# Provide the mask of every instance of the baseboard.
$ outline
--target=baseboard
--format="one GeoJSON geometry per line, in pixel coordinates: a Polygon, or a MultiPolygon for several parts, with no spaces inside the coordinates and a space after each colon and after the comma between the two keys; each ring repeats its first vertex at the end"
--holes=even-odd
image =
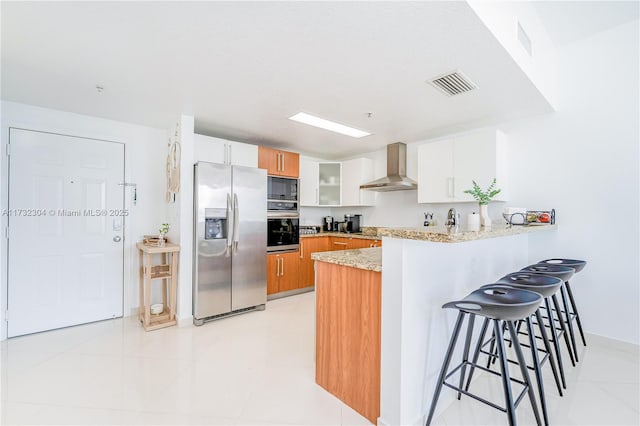
{"type": "MultiPolygon", "coordinates": [[[[613,349],[636,354],[640,351],[640,345],[629,342],[608,337],[591,333],[585,333],[585,337],[587,342],[587,348],[591,342],[599,345],[606,346],[613,349]]],[[[581,340],[576,334],[576,342],[582,344],[581,340]]]]}
{"type": "Polygon", "coordinates": [[[176,325],[181,328],[186,327],[193,326],[193,316],[191,315],[181,317],[177,318],[178,324],[176,325]]]}
{"type": "Polygon", "coordinates": [[[280,292],[271,294],[267,296],[267,301],[269,301],[279,299],[285,297],[296,295],[314,291],[316,287],[312,286],[308,287],[280,292]]]}

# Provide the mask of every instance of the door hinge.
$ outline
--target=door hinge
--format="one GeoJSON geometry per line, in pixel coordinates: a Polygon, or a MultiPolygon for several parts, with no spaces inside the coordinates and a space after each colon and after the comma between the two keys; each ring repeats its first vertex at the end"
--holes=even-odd
{"type": "Polygon", "coordinates": [[[8,241],[9,237],[9,228],[7,225],[5,228],[5,237],[8,241]]]}
{"type": "Polygon", "coordinates": [[[7,309],[5,312],[5,322],[8,322],[9,318],[9,312],[7,309]]]}
{"type": "Polygon", "coordinates": [[[6,148],[6,155],[9,156],[10,156],[10,145],[11,144],[7,143],[6,148]]]}

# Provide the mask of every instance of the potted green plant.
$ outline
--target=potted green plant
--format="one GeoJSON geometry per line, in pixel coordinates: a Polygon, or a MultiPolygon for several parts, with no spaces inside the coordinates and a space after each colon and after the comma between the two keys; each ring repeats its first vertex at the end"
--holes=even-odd
{"type": "Polygon", "coordinates": [[[491,220],[488,214],[488,204],[492,199],[494,197],[502,191],[496,188],[496,181],[495,177],[489,187],[484,192],[480,187],[475,180],[472,180],[473,188],[464,191],[464,193],[470,194],[479,203],[480,211],[480,217],[481,225],[485,227],[491,227],[491,220]]]}

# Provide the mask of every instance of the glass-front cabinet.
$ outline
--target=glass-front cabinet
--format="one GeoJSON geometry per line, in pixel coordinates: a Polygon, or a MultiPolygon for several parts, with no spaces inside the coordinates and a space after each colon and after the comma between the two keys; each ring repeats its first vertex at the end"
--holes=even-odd
{"type": "Polygon", "coordinates": [[[319,163],[319,179],[318,190],[319,188],[318,204],[322,206],[339,206],[341,203],[341,163],[319,163]]]}

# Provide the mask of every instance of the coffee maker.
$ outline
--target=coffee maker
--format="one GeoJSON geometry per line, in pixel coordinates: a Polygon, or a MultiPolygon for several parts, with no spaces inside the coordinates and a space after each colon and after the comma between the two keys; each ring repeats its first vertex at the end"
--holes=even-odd
{"type": "Polygon", "coordinates": [[[332,216],[327,216],[322,218],[322,225],[323,231],[328,232],[334,231],[333,230],[333,223],[334,221],[332,216]]]}
{"type": "Polygon", "coordinates": [[[347,213],[344,217],[345,221],[345,232],[350,233],[361,233],[360,225],[361,227],[361,219],[362,215],[358,214],[352,215],[347,213]]]}

